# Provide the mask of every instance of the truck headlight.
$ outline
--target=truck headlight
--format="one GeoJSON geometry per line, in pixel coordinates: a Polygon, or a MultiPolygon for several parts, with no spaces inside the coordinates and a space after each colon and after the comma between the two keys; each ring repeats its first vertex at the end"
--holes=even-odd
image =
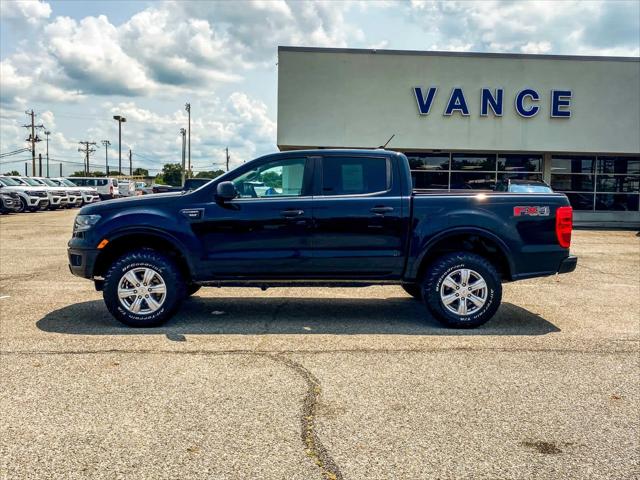
{"type": "Polygon", "coordinates": [[[74,226],[74,232],[80,232],[89,230],[100,220],[101,216],[99,215],[77,215],[75,219],[74,226]]]}

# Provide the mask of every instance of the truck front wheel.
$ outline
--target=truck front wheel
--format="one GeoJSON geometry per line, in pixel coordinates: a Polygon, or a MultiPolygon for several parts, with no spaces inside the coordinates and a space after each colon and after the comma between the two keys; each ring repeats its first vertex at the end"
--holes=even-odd
{"type": "Polygon", "coordinates": [[[160,325],[168,320],[177,310],[185,296],[185,283],[179,269],[173,260],[163,253],[148,249],[141,249],[122,255],[111,266],[105,276],[103,294],[104,301],[110,313],[121,322],[133,327],[152,327],[160,325]]]}
{"type": "Polygon", "coordinates": [[[485,258],[475,254],[466,252],[457,252],[442,256],[433,263],[428,269],[423,282],[423,298],[429,310],[440,322],[449,327],[458,328],[475,328],[487,322],[496,312],[501,302],[502,288],[500,276],[493,265],[485,258]]]}

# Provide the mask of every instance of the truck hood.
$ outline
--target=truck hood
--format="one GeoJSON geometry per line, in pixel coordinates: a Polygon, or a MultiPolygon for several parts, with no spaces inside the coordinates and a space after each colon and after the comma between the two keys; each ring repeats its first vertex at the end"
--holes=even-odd
{"type": "Polygon", "coordinates": [[[184,192],[169,193],[154,194],[109,200],[89,205],[82,208],[79,213],[83,215],[98,214],[102,212],[114,210],[122,210],[132,208],[142,208],[161,205],[175,202],[179,198],[183,198],[184,192]]]}

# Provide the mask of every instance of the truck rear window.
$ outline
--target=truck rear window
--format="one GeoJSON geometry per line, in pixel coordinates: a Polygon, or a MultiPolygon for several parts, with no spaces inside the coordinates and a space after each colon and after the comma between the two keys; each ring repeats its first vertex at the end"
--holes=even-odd
{"type": "Polygon", "coordinates": [[[345,195],[362,194],[386,191],[389,187],[387,159],[383,158],[333,157],[323,158],[322,195],[345,195]]]}

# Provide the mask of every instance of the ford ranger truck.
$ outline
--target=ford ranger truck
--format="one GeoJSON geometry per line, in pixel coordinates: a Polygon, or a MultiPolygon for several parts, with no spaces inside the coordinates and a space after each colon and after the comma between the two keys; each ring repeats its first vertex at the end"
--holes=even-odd
{"type": "Polygon", "coordinates": [[[480,326],[493,316],[501,303],[502,283],[574,271],[578,259],[570,254],[572,211],[566,195],[555,193],[525,193],[465,191],[425,191],[413,189],[408,160],[403,154],[384,150],[314,150],[274,153],[249,162],[192,191],[141,196],[84,206],[76,218],[67,251],[71,273],[94,281],[113,317],[133,327],[155,327],[173,316],[183,300],[205,286],[287,287],[296,286],[341,287],[345,286],[398,285],[426,306],[425,312],[449,327],[468,328],[480,326]]]}

